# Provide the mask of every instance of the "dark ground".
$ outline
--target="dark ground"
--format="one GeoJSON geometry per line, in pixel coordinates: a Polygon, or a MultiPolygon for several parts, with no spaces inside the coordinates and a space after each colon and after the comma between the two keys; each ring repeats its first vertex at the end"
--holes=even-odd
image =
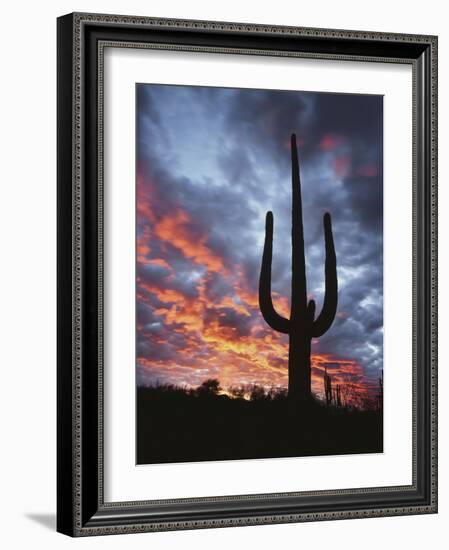
{"type": "Polygon", "coordinates": [[[383,424],[381,411],[347,410],[343,408],[328,407],[317,401],[297,412],[292,412],[285,396],[252,400],[232,399],[225,395],[200,394],[173,387],[137,388],[137,464],[280,457],[383,452],[383,424]]]}

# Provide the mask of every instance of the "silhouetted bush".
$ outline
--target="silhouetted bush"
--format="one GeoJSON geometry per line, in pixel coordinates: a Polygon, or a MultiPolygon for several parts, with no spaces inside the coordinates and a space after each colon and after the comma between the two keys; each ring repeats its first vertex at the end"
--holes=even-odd
{"type": "Polygon", "coordinates": [[[217,395],[221,389],[220,384],[218,379],[206,379],[196,390],[197,394],[201,396],[210,396],[217,395]]]}

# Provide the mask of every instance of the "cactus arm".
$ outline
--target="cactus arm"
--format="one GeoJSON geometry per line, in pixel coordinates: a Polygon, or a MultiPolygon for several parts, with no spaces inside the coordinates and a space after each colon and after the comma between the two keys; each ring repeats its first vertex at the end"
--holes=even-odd
{"type": "Polygon", "coordinates": [[[285,334],[289,334],[289,321],[277,313],[273,305],[271,294],[271,277],[272,255],[273,231],[273,216],[272,212],[268,212],[266,216],[265,241],[262,260],[259,284],[259,306],[264,319],[271,328],[277,331],[285,334]]]}
{"type": "Polygon", "coordinates": [[[338,289],[336,265],[336,257],[332,232],[331,218],[329,213],[325,213],[323,220],[325,239],[326,258],[325,263],[325,293],[322,311],[312,325],[312,336],[317,337],[322,336],[330,327],[335,317],[337,308],[338,294],[338,289]]]}

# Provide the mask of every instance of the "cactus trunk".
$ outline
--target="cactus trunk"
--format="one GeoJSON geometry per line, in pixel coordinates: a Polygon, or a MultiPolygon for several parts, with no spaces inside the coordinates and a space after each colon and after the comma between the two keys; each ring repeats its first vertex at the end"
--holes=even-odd
{"type": "Polygon", "coordinates": [[[292,332],[289,336],[289,351],[288,374],[288,394],[297,396],[298,398],[303,399],[311,394],[311,368],[310,361],[311,339],[298,332],[292,332]]]}
{"type": "Polygon", "coordinates": [[[307,293],[301,187],[296,141],[296,136],[292,133],[291,140],[292,184],[292,232],[291,236],[292,254],[291,304],[290,319],[286,319],[276,312],[271,297],[271,277],[273,226],[273,214],[268,212],[266,218],[266,231],[259,285],[259,304],[262,315],[271,328],[279,332],[289,335],[288,388],[288,397],[297,402],[307,401],[311,396],[311,338],[319,337],[328,330],[334,319],[337,306],[337,287],[336,258],[333,240],[330,214],[326,213],[323,220],[324,226],[326,255],[325,266],[325,293],[322,311],[315,320],[315,303],[312,299],[307,303],[307,293]]]}

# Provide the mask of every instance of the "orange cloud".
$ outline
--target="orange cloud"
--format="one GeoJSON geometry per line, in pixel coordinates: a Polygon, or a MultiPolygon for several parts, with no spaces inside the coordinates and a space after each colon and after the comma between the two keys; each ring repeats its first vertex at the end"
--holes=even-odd
{"type": "Polygon", "coordinates": [[[330,151],[336,149],[342,142],[343,141],[341,136],[337,136],[333,134],[325,134],[321,139],[319,145],[320,149],[324,151],[330,151]]]}
{"type": "Polygon", "coordinates": [[[155,234],[160,240],[168,242],[182,252],[188,258],[194,261],[196,264],[205,266],[210,272],[223,272],[224,268],[222,258],[212,252],[206,244],[206,236],[203,235],[199,236],[193,234],[191,230],[191,221],[188,215],[185,211],[179,209],[166,216],[156,223],[154,228],[155,234]]]}

